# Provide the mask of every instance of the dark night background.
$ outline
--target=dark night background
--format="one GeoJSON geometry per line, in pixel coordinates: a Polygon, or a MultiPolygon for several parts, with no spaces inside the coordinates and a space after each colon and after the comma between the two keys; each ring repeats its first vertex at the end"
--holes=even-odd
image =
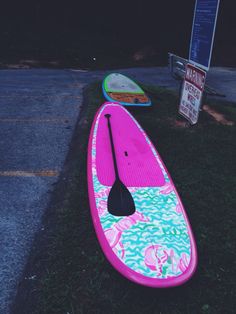
{"type": "MultiPolygon", "coordinates": [[[[0,36],[1,40],[0,53],[0,67],[12,64],[27,64],[33,66],[74,66],[88,68],[97,68],[148,65],[167,65],[167,52],[173,52],[187,58],[188,53],[191,31],[195,0],[172,1],[168,0],[104,1],[88,0],[84,1],[76,0],[65,1],[25,0],[18,1],[8,0],[5,4],[1,4],[0,13],[0,36]]],[[[221,0],[211,65],[226,66],[236,66],[236,28],[234,4],[234,0],[221,0]]]]}

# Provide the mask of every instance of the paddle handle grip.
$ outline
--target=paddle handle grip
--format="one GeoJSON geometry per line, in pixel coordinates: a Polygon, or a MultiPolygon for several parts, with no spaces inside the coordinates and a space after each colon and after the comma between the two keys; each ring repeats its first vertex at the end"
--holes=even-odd
{"type": "Polygon", "coordinates": [[[121,179],[119,178],[119,174],[118,170],[116,157],[114,145],[112,132],[110,120],[111,115],[109,114],[105,114],[105,116],[107,119],[109,134],[110,141],[111,145],[112,153],[114,168],[116,179],[121,179]]]}

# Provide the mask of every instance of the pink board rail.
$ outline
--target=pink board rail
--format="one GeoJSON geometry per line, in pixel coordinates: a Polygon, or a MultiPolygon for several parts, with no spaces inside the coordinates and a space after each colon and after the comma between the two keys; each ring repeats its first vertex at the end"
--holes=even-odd
{"type": "Polygon", "coordinates": [[[105,255],[114,268],[120,272],[123,276],[136,283],[150,287],[163,288],[181,285],[191,278],[195,271],[197,264],[197,252],[194,237],[185,210],[168,172],[158,153],[145,133],[137,122],[125,108],[116,103],[107,103],[100,107],[94,119],[90,134],[88,149],[87,169],[88,187],[91,214],[98,240],[105,255]],[[120,177],[132,195],[136,206],[136,211],[133,215],[125,217],[117,217],[110,214],[107,210],[107,198],[115,177],[108,132],[105,113],[111,114],[111,124],[120,177]]]}

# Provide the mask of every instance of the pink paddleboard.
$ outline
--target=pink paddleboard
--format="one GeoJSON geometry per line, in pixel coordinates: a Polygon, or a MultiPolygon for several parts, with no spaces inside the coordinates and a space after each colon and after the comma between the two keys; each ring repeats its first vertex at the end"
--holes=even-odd
{"type": "Polygon", "coordinates": [[[88,150],[88,185],[91,213],[96,233],[104,254],[113,266],[125,277],[137,283],[152,287],[168,287],[180,285],[187,281],[194,273],[197,263],[197,255],[195,242],[187,216],[182,203],[171,179],[158,153],[141,127],[128,111],[118,103],[105,103],[97,112],[91,129],[88,150]],[[131,194],[135,204],[135,213],[129,216],[115,216],[109,213],[107,207],[108,196],[115,179],[115,173],[106,114],[111,114],[110,120],[117,164],[120,178],[131,194]]]}

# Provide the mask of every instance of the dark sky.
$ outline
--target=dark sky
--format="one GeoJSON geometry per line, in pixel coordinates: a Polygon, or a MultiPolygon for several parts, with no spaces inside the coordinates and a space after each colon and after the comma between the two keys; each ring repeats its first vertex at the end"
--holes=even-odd
{"type": "MultiPolygon", "coordinates": [[[[164,0],[108,1],[88,0],[84,1],[76,0],[59,1],[51,0],[7,0],[5,4],[1,4],[0,13],[1,56],[11,56],[18,53],[22,55],[32,53],[37,50],[39,55],[47,52],[52,54],[60,49],[62,55],[70,50],[75,52],[79,47],[85,55],[85,50],[91,50],[101,54],[105,51],[104,45],[123,50],[125,46],[129,52],[132,46],[134,50],[150,47],[162,54],[169,50],[176,52],[186,57],[188,53],[188,48],[191,31],[195,0],[164,0]]],[[[215,42],[215,58],[223,60],[221,46],[225,46],[225,55],[230,55],[228,50],[232,51],[232,63],[236,54],[236,29],[234,0],[221,0],[215,42]]]]}
{"type": "Polygon", "coordinates": [[[42,34],[46,31],[53,33],[57,30],[63,30],[75,32],[80,32],[86,29],[94,32],[101,31],[108,33],[116,33],[128,36],[133,36],[137,37],[139,32],[144,36],[148,36],[163,32],[168,29],[188,23],[192,18],[194,0],[170,1],[163,1],[158,0],[154,1],[141,0],[131,1],[100,1],[94,0],[78,1],[58,1],[52,0],[48,1],[40,0],[24,0],[18,1],[8,0],[6,4],[1,9],[1,24],[4,28],[19,31],[23,30],[26,31],[30,28],[42,34]]]}

